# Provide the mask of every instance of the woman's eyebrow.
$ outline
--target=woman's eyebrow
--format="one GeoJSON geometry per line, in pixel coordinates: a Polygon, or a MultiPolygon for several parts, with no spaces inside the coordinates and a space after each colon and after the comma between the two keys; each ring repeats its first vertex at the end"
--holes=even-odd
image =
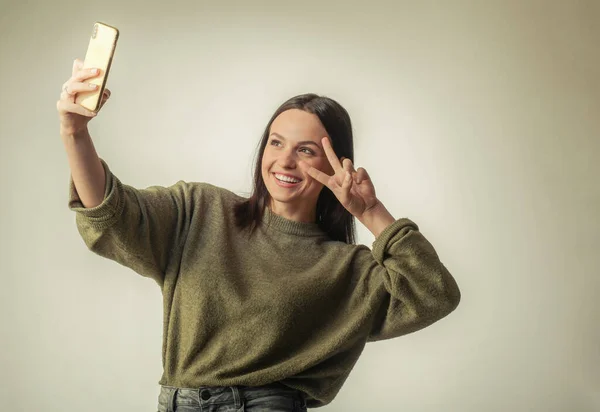
{"type": "MultiPolygon", "coordinates": [[[[309,140],[304,140],[306,141],[301,141],[296,144],[300,145],[304,145],[311,144],[316,146],[319,148],[321,148],[321,146],[317,143],[313,141],[309,140]]],[[[274,132],[269,136],[273,136],[273,135],[282,139],[282,140],[286,140],[287,139],[283,136],[275,132],[274,132]]]]}

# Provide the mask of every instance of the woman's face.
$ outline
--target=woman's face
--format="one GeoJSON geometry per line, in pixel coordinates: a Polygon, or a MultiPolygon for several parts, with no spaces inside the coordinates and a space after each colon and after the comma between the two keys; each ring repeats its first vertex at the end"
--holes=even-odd
{"type": "Polygon", "coordinates": [[[322,147],[321,139],[327,136],[327,132],[316,115],[297,109],[290,109],[280,114],[272,123],[262,159],[261,174],[272,200],[270,205],[273,212],[293,220],[314,222],[317,200],[323,185],[303,172],[299,165],[300,160],[321,171],[331,175],[333,171],[322,147]]]}

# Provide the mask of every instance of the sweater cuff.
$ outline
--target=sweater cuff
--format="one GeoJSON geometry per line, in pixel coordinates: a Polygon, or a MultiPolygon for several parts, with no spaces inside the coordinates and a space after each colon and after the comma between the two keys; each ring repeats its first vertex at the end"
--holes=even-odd
{"type": "Polygon", "coordinates": [[[104,198],[101,204],[91,208],[86,208],[82,203],[71,175],[69,186],[69,199],[68,203],[69,209],[77,213],[81,217],[85,218],[92,226],[101,227],[108,227],[119,216],[123,208],[122,193],[123,189],[121,183],[112,173],[104,160],[100,159],[105,172],[105,189],[104,198]]]}
{"type": "Polygon", "coordinates": [[[386,254],[386,251],[391,245],[392,240],[396,241],[401,239],[404,236],[411,231],[419,229],[416,223],[407,218],[402,218],[397,220],[384,229],[374,241],[372,248],[372,254],[377,262],[382,265],[386,254]]]}

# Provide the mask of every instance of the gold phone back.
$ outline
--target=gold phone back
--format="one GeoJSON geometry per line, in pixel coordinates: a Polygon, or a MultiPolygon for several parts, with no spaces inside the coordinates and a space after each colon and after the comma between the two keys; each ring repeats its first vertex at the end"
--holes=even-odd
{"type": "Polygon", "coordinates": [[[78,92],[76,99],[76,103],[80,104],[87,109],[96,112],[99,108],[100,103],[112,61],[116,45],[119,35],[119,31],[114,27],[99,22],[95,22],[94,29],[88,47],[84,62],[84,69],[91,68],[100,68],[101,74],[97,76],[83,81],[95,84],[99,86],[96,90],[88,92],[78,92]]]}

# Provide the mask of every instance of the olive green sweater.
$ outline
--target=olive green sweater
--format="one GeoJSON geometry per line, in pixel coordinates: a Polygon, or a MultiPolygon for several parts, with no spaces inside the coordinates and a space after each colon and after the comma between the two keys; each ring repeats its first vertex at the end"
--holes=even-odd
{"type": "Polygon", "coordinates": [[[372,248],[330,240],[317,224],[295,222],[274,214],[267,207],[264,222],[251,236],[235,226],[234,205],[245,199],[225,189],[205,183],[178,182],[170,187],[153,186],[142,190],[122,184],[102,160],[106,173],[106,189],[103,203],[93,208],[83,208],[71,179],[69,207],[76,212],[77,227],[88,248],[99,255],[113,260],[144,276],[154,279],[162,291],[164,315],[162,359],[164,371],[159,384],[187,388],[205,386],[262,385],[278,381],[306,393],[308,407],[319,407],[330,403],[339,391],[357,361],[367,342],[393,338],[422,329],[449,314],[459,304],[460,294],[456,282],[439,259],[434,249],[410,219],[399,219],[384,230],[375,240],[372,248]]]}

